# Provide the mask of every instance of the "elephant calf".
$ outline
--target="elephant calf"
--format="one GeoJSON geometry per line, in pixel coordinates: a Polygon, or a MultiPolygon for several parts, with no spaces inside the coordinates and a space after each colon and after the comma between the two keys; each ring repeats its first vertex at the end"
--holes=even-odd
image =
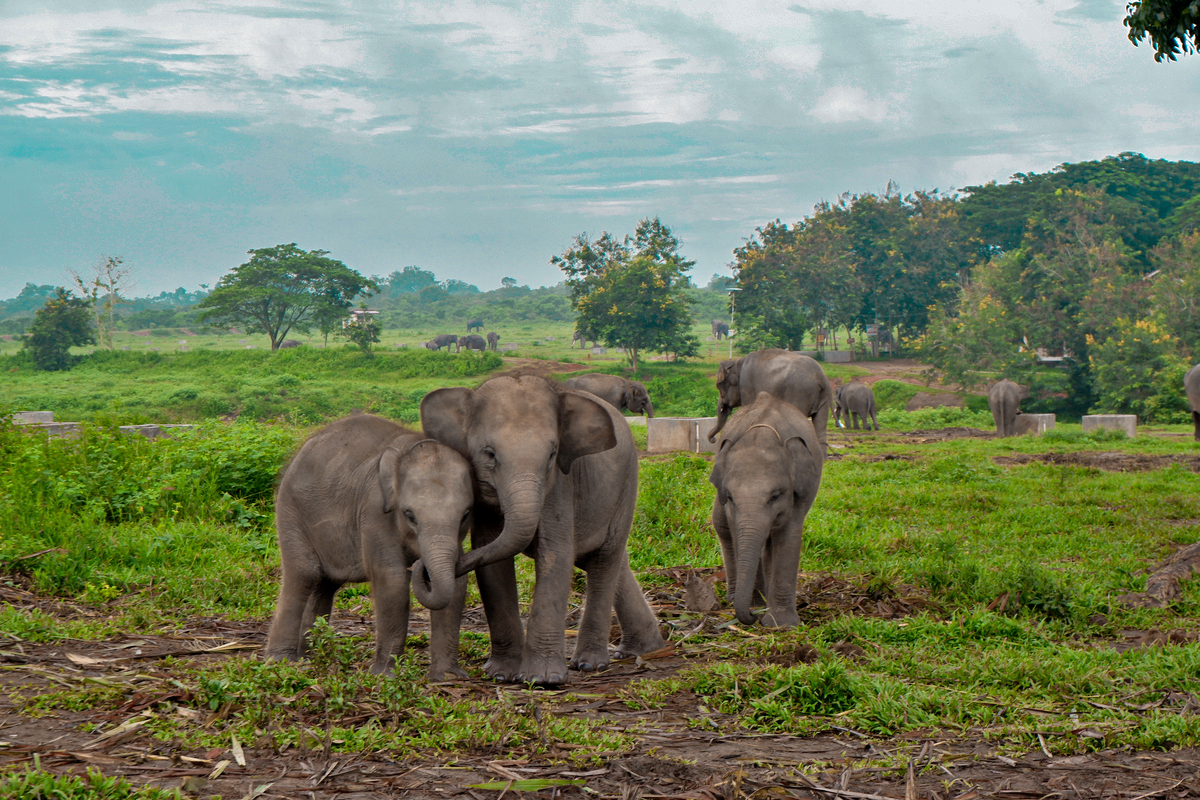
{"type": "Polygon", "coordinates": [[[875,398],[870,387],[860,382],[850,382],[840,386],[836,393],[836,403],[834,411],[835,422],[841,425],[841,414],[845,413],[847,423],[852,422],[853,429],[859,429],[861,419],[863,428],[870,430],[873,421],[875,430],[879,430],[876,412],[875,398]]]}
{"type": "Polygon", "coordinates": [[[429,678],[440,681],[448,674],[467,677],[457,663],[459,629],[467,579],[454,574],[469,527],[473,498],[472,479],[467,461],[452,449],[379,417],[358,414],[330,424],[309,438],[284,472],[276,496],[277,531],[282,563],[282,585],[266,648],[267,657],[294,661],[304,655],[306,634],[318,616],[329,617],[337,590],[345,583],[369,581],[375,611],[376,643],[372,673],[388,672],[404,649],[409,616],[410,566],[416,598],[432,611],[429,678]]]}
{"type": "Polygon", "coordinates": [[[993,384],[989,389],[988,397],[989,407],[996,425],[998,437],[1008,437],[1016,435],[1016,416],[1021,413],[1019,407],[1020,401],[1030,396],[1029,389],[1006,379],[993,384]]]}
{"type": "Polygon", "coordinates": [[[805,518],[819,490],[824,456],[823,447],[811,422],[800,410],[764,391],[753,402],[734,416],[719,445],[710,479],[717,491],[711,518],[719,538],[727,580],[727,596],[732,597],[738,620],[748,625],[756,620],[749,607],[756,597],[764,597],[768,608],[760,621],[769,627],[797,626],[796,587],[805,518]]]}
{"type": "Polygon", "coordinates": [[[627,409],[635,414],[645,413],[648,418],[654,418],[654,410],[646,388],[644,384],[618,376],[596,373],[592,373],[571,378],[563,384],[566,388],[590,393],[607,402],[618,410],[627,409]]]}

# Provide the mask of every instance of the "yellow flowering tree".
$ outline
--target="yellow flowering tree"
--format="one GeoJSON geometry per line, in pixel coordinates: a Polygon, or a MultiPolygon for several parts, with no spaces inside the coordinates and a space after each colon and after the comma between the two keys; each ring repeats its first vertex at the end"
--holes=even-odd
{"type": "Polygon", "coordinates": [[[1131,413],[1148,422],[1186,422],[1189,416],[1186,398],[1183,393],[1183,380],[1186,364],[1176,355],[1174,338],[1155,321],[1118,319],[1115,333],[1101,342],[1089,337],[1090,358],[1096,402],[1092,409],[1093,413],[1131,413]]]}

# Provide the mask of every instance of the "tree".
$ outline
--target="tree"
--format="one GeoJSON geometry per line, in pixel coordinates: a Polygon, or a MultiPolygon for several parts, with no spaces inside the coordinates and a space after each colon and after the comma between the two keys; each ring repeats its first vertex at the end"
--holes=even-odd
{"type": "Polygon", "coordinates": [[[293,243],[249,251],[251,259],[222,277],[215,289],[200,302],[200,321],[239,325],[248,328],[260,328],[269,336],[273,352],[292,329],[307,333],[315,320],[331,310],[347,310],[358,295],[378,290],[378,285],[337,260],[327,258],[328,250],[304,251],[293,243]]]}
{"type": "MultiPolygon", "coordinates": [[[[86,279],[75,271],[69,271],[73,281],[83,297],[89,301],[94,315],[100,346],[113,351],[113,333],[115,326],[115,306],[124,300],[120,298],[119,292],[127,290],[133,286],[132,269],[124,264],[121,257],[103,256],[95,267],[93,276],[86,279]]],[[[186,295],[186,291],[180,287],[176,293],[186,295]]]]}
{"type": "Polygon", "coordinates": [[[380,342],[380,327],[374,317],[364,313],[352,315],[339,332],[339,335],[344,337],[359,347],[364,353],[371,355],[372,344],[380,342]]]}
{"type": "Polygon", "coordinates": [[[640,220],[634,235],[619,241],[606,231],[594,243],[584,234],[575,237],[574,245],[550,261],[566,273],[572,306],[577,312],[576,328],[600,339],[610,346],[624,348],[631,367],[637,369],[639,353],[650,350],[687,357],[699,353],[699,340],[691,332],[690,302],[685,291],[689,284],[685,272],[695,264],[679,255],[680,242],[658,218],[640,220]]]}
{"type": "Polygon", "coordinates": [[[510,289],[514,288],[518,285],[518,281],[511,277],[503,277],[501,280],[501,287],[505,289],[510,289]]]}
{"type": "Polygon", "coordinates": [[[1192,0],[1132,0],[1127,7],[1127,15],[1122,23],[1129,28],[1128,38],[1136,47],[1148,37],[1155,51],[1154,60],[1160,63],[1164,60],[1175,61],[1178,54],[1196,53],[1200,48],[1200,5],[1192,0]]]}
{"type": "Polygon", "coordinates": [[[53,297],[47,299],[43,307],[36,312],[34,321],[24,342],[24,349],[28,350],[36,369],[51,371],[69,369],[72,365],[72,358],[69,352],[69,347],[94,344],[96,340],[89,313],[90,301],[76,296],[62,287],[58,287],[53,297]]]}

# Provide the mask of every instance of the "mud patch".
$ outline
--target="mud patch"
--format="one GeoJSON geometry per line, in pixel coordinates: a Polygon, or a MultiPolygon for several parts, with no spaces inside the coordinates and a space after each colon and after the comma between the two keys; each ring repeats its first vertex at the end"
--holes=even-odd
{"type": "Polygon", "coordinates": [[[941,429],[921,430],[902,432],[895,434],[910,440],[915,443],[920,443],[967,438],[995,438],[995,431],[985,431],[968,427],[949,427],[941,429]]]}
{"type": "Polygon", "coordinates": [[[1178,630],[1164,631],[1157,629],[1141,630],[1132,629],[1122,631],[1121,639],[1109,642],[1109,646],[1119,652],[1123,652],[1151,647],[1185,646],[1193,644],[1200,640],[1200,633],[1194,631],[1178,630]]]}
{"type": "Polygon", "coordinates": [[[1082,466],[1106,471],[1129,472],[1139,472],[1165,468],[1174,465],[1182,465],[1194,472],[1200,472],[1200,456],[1182,455],[1154,455],[1119,452],[1091,452],[1057,453],[1052,452],[1039,454],[1017,454],[1009,456],[997,456],[992,459],[995,463],[1005,466],[1018,466],[1036,462],[1066,466],[1082,466]]]}
{"type": "Polygon", "coordinates": [[[889,461],[916,461],[916,457],[908,454],[888,453],[871,455],[861,457],[861,461],[868,463],[875,463],[889,461]]]}
{"type": "Polygon", "coordinates": [[[590,369],[588,365],[547,360],[503,357],[506,370],[496,373],[488,377],[506,376],[515,378],[527,375],[539,376],[580,371],[590,369]]]}

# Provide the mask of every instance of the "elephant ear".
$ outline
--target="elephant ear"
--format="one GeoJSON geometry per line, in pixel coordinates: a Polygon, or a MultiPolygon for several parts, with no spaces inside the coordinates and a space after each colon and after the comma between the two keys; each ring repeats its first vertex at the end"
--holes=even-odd
{"type": "Polygon", "coordinates": [[[395,509],[395,497],[400,480],[402,453],[394,447],[389,446],[385,449],[380,458],[378,468],[378,477],[383,499],[383,511],[388,514],[395,509]]]}
{"type": "Polygon", "coordinates": [[[714,465],[709,477],[709,481],[717,490],[718,503],[723,506],[727,503],[727,494],[724,489],[724,452],[731,444],[731,440],[727,438],[723,438],[720,442],[716,456],[714,460],[714,465]]]}
{"type": "Polygon", "coordinates": [[[474,396],[470,389],[460,387],[436,389],[424,397],[420,406],[420,414],[424,435],[441,443],[469,458],[468,452],[466,427],[474,396]]]}
{"type": "Polygon", "coordinates": [[[599,403],[574,392],[566,391],[559,394],[559,446],[557,461],[560,470],[565,474],[569,473],[573,461],[580,457],[605,451],[617,445],[616,437],[611,417],[606,409],[599,403]]]}
{"type": "Polygon", "coordinates": [[[790,457],[793,487],[798,485],[802,476],[800,467],[810,459],[815,459],[819,474],[824,457],[820,449],[819,441],[815,439],[811,444],[799,435],[793,435],[783,443],[790,457]]]}

